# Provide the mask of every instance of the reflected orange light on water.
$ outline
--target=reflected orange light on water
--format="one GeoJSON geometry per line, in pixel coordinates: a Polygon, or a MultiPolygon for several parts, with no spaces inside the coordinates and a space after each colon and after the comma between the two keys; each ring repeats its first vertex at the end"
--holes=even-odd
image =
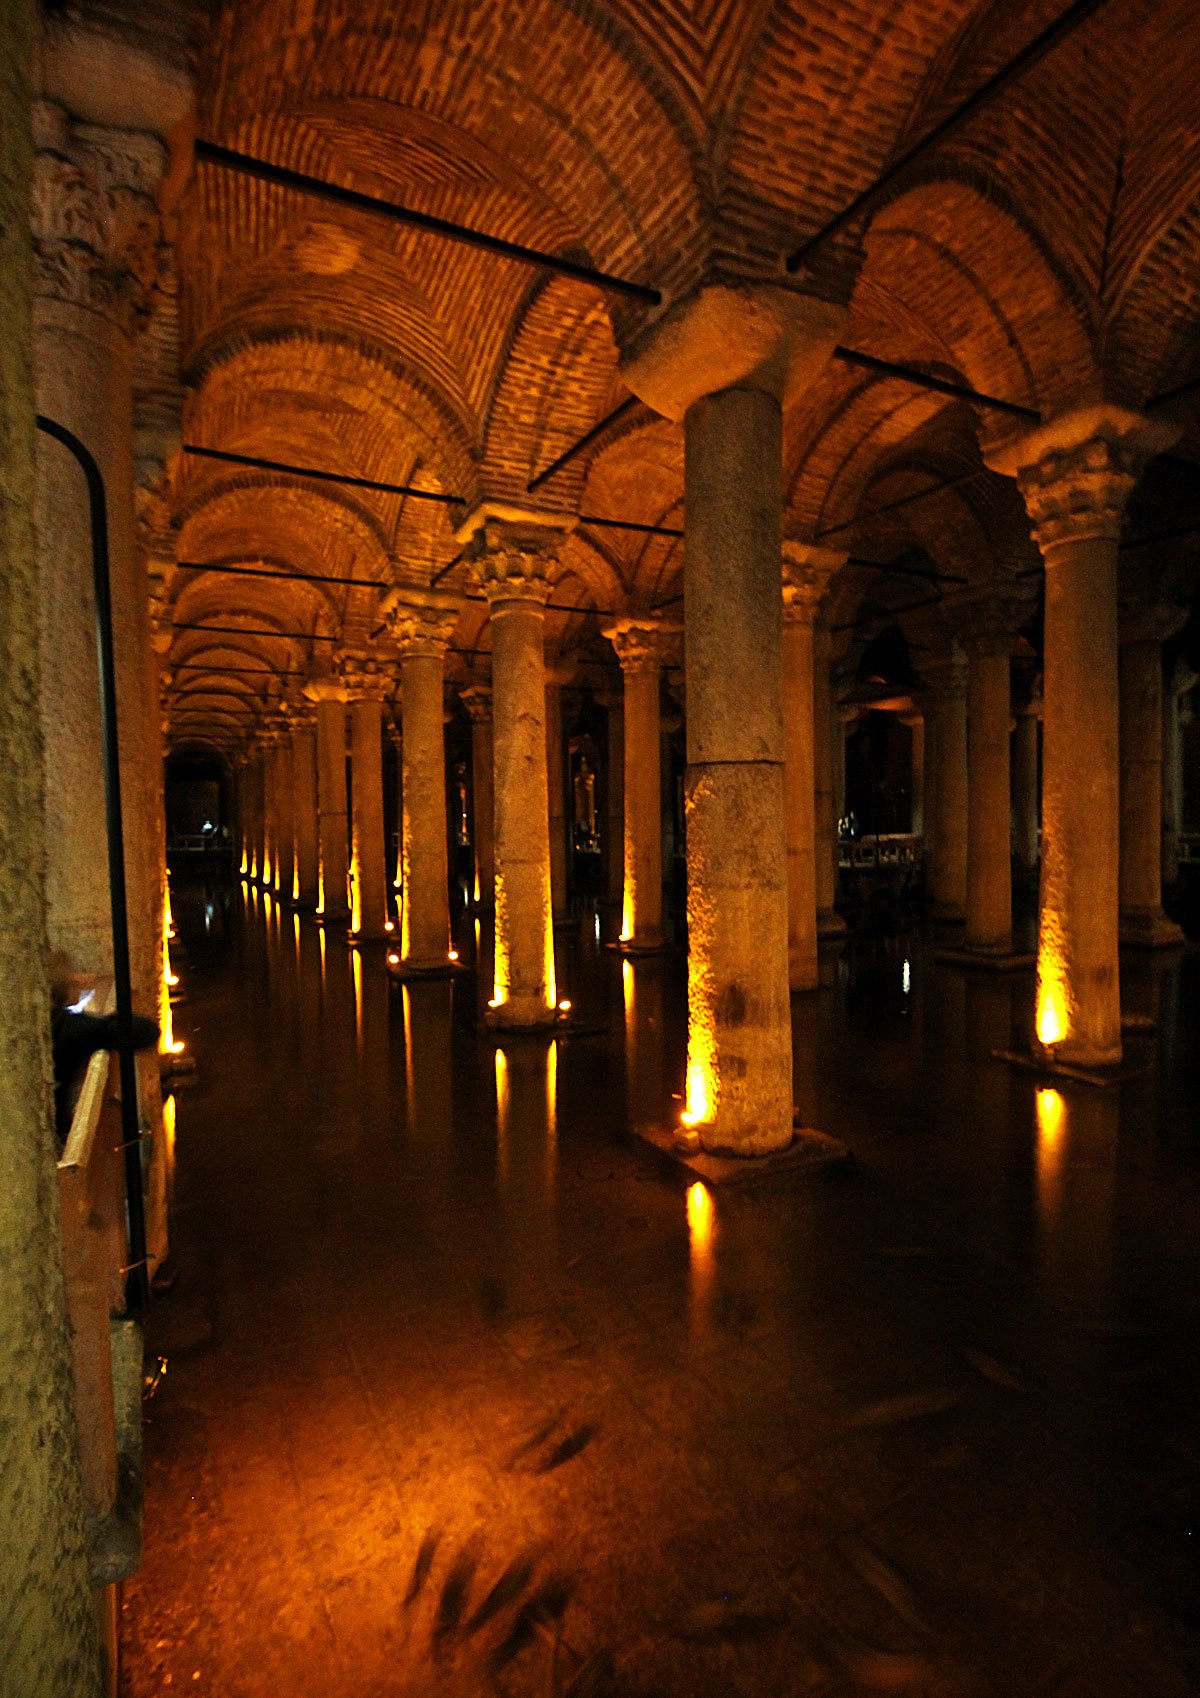
{"type": "Polygon", "coordinates": [[[1066,1101],[1058,1090],[1046,1086],[1036,1091],[1037,1152],[1036,1158],[1039,1211],[1044,1221],[1051,1222],[1058,1213],[1065,1161],[1068,1114],[1066,1101]]]}
{"type": "Polygon", "coordinates": [[[712,1196],[704,1184],[697,1180],[687,1191],[686,1206],[689,1241],[689,1323],[693,1336],[701,1336],[708,1331],[714,1274],[715,1215],[712,1196]]]}

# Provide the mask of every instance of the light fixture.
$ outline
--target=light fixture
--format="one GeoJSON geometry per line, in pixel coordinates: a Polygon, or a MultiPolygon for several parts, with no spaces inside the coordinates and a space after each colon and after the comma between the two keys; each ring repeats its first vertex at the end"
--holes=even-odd
{"type": "Polygon", "coordinates": [[[397,965],[400,959],[399,955],[393,952],[389,952],[387,956],[387,963],[390,965],[397,965]]]}
{"type": "Polygon", "coordinates": [[[459,951],[452,949],[448,953],[448,959],[452,962],[457,962],[459,959],[459,951]]]}

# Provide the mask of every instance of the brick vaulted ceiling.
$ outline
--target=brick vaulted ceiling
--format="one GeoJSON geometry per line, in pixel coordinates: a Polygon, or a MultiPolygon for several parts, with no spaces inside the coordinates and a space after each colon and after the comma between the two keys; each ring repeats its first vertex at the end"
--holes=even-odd
{"type": "MultiPolygon", "coordinates": [[[[424,0],[231,0],[214,8],[200,57],[198,133],[228,147],[659,288],[669,302],[712,273],[779,279],[783,260],[1066,8],[1063,0],[740,0],[424,0]]],[[[883,202],[824,252],[812,285],[849,298],[845,343],[1047,413],[1102,396],[1137,407],[1190,378],[1200,361],[1200,36],[1193,0],[1108,0],[1060,48],[904,174],[883,202]]],[[[184,440],[461,496],[525,498],[527,481],[625,398],[616,356],[647,310],[587,285],[199,163],[178,203],[179,331],[185,390],[184,440]]],[[[259,704],[286,693],[290,675],[328,663],[329,635],[363,641],[377,628],[377,593],[313,578],[427,581],[454,560],[453,507],[184,457],[172,461],[166,500],[178,560],[283,566],[292,581],[182,571],[167,575],[165,609],[177,625],[225,623],[242,634],[177,630],[169,655],[177,742],[199,735],[232,748],[247,721],[205,715],[231,691],[259,704]],[[274,681],[225,670],[206,679],[201,667],[261,665],[274,681]],[[250,628],[302,633],[285,642],[248,636],[250,628]]],[[[880,561],[915,557],[977,576],[1027,546],[1013,488],[983,469],[979,450],[1015,421],[836,361],[786,417],[786,521],[796,532],[880,561]],[[881,506],[953,477],[956,490],[870,518],[881,506]]],[[[671,527],[682,524],[681,429],[637,407],[537,492],[547,506],[671,527]]],[[[668,599],[679,590],[679,540],[580,524],[561,555],[550,641],[584,656],[597,651],[597,614],[668,599]]],[[[450,662],[460,677],[478,666],[488,637],[482,604],[465,600],[450,662]]],[[[844,614],[891,593],[877,574],[849,565],[835,591],[844,614]]],[[[1184,402],[1182,455],[1200,445],[1184,402]]],[[[461,564],[442,581],[470,590],[461,564]]]]}

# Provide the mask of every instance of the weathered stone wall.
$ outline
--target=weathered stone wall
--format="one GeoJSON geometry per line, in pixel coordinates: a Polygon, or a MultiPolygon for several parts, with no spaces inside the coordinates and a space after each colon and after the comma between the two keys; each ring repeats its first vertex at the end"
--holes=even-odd
{"type": "Polygon", "coordinates": [[[0,0],[0,585],[0,905],[4,918],[0,936],[0,1173],[0,1388],[0,1691],[22,1698],[88,1698],[99,1690],[98,1657],[87,1572],[60,1256],[57,1197],[52,1137],[44,878],[45,848],[37,683],[38,647],[33,525],[34,441],[30,306],[31,289],[29,80],[34,10],[32,0],[0,0]]]}

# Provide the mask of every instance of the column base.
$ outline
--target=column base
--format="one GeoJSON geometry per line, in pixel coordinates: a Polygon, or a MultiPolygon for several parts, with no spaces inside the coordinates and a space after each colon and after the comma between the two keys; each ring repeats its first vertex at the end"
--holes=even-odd
{"type": "Polygon", "coordinates": [[[642,941],[636,938],[629,939],[617,939],[603,946],[630,958],[663,956],[678,953],[678,946],[663,939],[642,941]]]}
{"type": "Polygon", "coordinates": [[[560,1008],[552,1011],[543,1009],[532,1011],[529,1018],[520,1018],[506,1003],[496,1008],[488,1007],[483,1016],[482,1027],[486,1034],[522,1035],[542,1036],[573,1029],[572,1010],[560,1008]]]}
{"type": "Polygon", "coordinates": [[[965,944],[961,947],[936,948],[934,952],[934,959],[941,963],[972,969],[996,972],[1013,972],[1033,969],[1036,964],[1036,955],[1031,952],[1017,952],[1010,947],[995,949],[965,944]]]}
{"type": "Polygon", "coordinates": [[[945,928],[965,926],[966,920],[965,909],[953,904],[934,902],[929,910],[929,917],[934,925],[945,928]]]}
{"type": "Polygon", "coordinates": [[[1125,1059],[1114,1063],[1093,1065],[1049,1058],[1043,1053],[1033,1050],[1020,1051],[998,1049],[991,1051],[995,1058],[1006,1062],[1022,1071],[1047,1078],[1056,1078],[1102,1088],[1110,1088],[1150,1072],[1150,1063],[1132,1063],[1125,1059]]]}
{"type": "Polygon", "coordinates": [[[698,1138],[680,1128],[649,1126],[636,1129],[634,1136],[651,1147],[675,1169],[710,1186],[746,1184],[778,1175],[789,1176],[799,1171],[815,1172],[852,1166],[854,1159],[850,1150],[841,1140],[810,1128],[797,1127],[790,1142],[782,1148],[764,1155],[740,1155],[705,1151],[700,1147],[698,1138]]]}
{"type": "Polygon", "coordinates": [[[405,962],[393,951],[387,955],[387,970],[390,977],[402,982],[450,978],[467,971],[466,967],[456,958],[448,956],[425,960],[413,959],[405,962]]]}
{"type": "Polygon", "coordinates": [[[1186,941],[1181,928],[1160,909],[1124,909],[1119,914],[1119,943],[1123,946],[1142,948],[1169,948],[1183,945],[1186,941]]]}
{"type": "Polygon", "coordinates": [[[333,911],[318,911],[315,915],[318,924],[329,927],[347,927],[350,917],[348,908],[339,912],[333,911]]]}

